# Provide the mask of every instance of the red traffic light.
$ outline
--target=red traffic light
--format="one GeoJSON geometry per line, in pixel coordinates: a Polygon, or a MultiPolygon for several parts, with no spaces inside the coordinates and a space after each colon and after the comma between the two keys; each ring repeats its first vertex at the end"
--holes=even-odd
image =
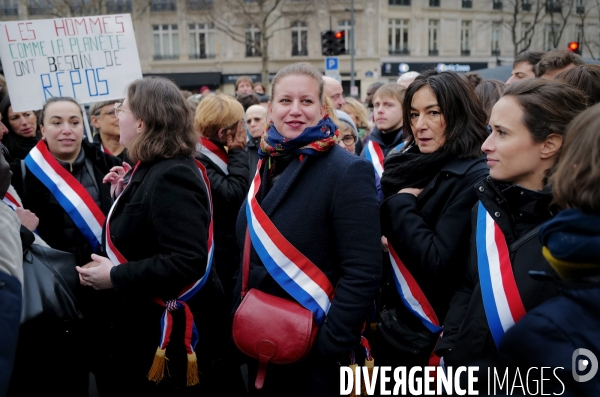
{"type": "Polygon", "coordinates": [[[336,39],[340,39],[344,36],[344,32],[342,31],[337,31],[339,32],[335,32],[334,36],[336,39]]]}
{"type": "Polygon", "coordinates": [[[568,45],[569,50],[575,52],[577,52],[578,51],[580,46],[578,42],[570,42],[568,45]]]}

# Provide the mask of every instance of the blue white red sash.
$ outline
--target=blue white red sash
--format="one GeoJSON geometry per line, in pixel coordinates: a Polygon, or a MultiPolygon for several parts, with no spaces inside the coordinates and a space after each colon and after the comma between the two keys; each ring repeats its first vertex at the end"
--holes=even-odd
{"type": "MultiPolygon", "coordinates": [[[[204,183],[208,195],[210,211],[210,221],[208,229],[207,250],[207,260],[204,275],[198,280],[182,289],[179,295],[176,299],[165,301],[159,298],[154,298],[153,301],[166,308],[161,319],[161,332],[160,343],[156,355],[160,360],[164,361],[166,348],[169,343],[173,324],[173,319],[170,312],[178,309],[183,309],[185,313],[186,323],[184,341],[188,355],[188,365],[193,362],[196,366],[196,360],[195,347],[199,339],[193,316],[186,302],[192,297],[203,287],[210,276],[212,266],[214,251],[213,220],[213,209],[212,200],[210,192],[210,183],[204,167],[199,161],[195,160],[197,166],[200,173],[201,179],[204,183]]],[[[106,244],[106,251],[110,260],[115,264],[119,265],[128,262],[115,246],[110,237],[110,221],[113,211],[117,206],[119,200],[123,195],[122,193],[114,203],[108,214],[104,236],[106,244]]],[[[163,376],[164,366],[159,374],[149,374],[149,378],[154,381],[160,381],[163,376]]],[[[198,382],[197,373],[191,384],[188,378],[188,385],[192,385],[198,382]]],[[[140,163],[138,162],[132,172],[130,179],[131,180],[140,163]]],[[[154,370],[154,363],[151,372],[154,370]]],[[[188,368],[188,377],[190,372],[188,368]]]]}
{"type": "Polygon", "coordinates": [[[3,202],[7,204],[13,211],[16,211],[17,208],[21,206],[15,198],[8,192],[6,192],[4,199],[3,197],[3,202]]]}
{"type": "Polygon", "coordinates": [[[271,221],[260,206],[255,196],[259,190],[261,182],[260,173],[264,158],[258,162],[256,173],[247,197],[246,213],[252,245],[260,258],[263,264],[275,281],[301,305],[312,312],[316,322],[320,325],[328,313],[334,294],[334,289],[325,274],[283,236],[271,221]]]}
{"type": "Polygon", "coordinates": [[[48,150],[46,143],[42,140],[32,149],[24,161],[28,168],[52,194],[70,217],[81,232],[91,244],[96,253],[100,247],[102,236],[102,228],[106,217],[87,191],[53,156],[48,150]]]}
{"type": "Polygon", "coordinates": [[[201,137],[201,146],[199,149],[200,153],[207,157],[226,175],[228,175],[228,157],[226,152],[220,147],[207,138],[201,137]]]}
{"type": "Polygon", "coordinates": [[[477,256],[480,285],[488,324],[497,347],[505,333],[526,314],[515,280],[505,237],[500,228],[487,211],[481,201],[478,205],[476,237],[477,256]]]}
{"type": "Polygon", "coordinates": [[[383,173],[384,163],[384,155],[380,145],[371,140],[367,142],[366,150],[365,154],[367,159],[372,163],[375,169],[376,174],[381,178],[383,173]]]}
{"type": "Polygon", "coordinates": [[[392,272],[396,287],[403,302],[410,312],[412,312],[431,332],[436,333],[442,331],[439,321],[431,305],[428,301],[425,295],[414,278],[403,263],[395,251],[391,244],[388,244],[390,258],[393,272],[392,272]]]}

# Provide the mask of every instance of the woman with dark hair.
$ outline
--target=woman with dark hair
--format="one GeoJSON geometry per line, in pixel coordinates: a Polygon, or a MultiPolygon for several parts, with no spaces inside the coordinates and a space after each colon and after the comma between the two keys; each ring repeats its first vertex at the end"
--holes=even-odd
{"type": "MultiPolygon", "coordinates": [[[[326,112],[322,73],[308,63],[297,63],[282,68],[273,79],[271,102],[269,106],[270,126],[262,137],[259,166],[237,224],[238,243],[247,249],[249,268],[248,287],[295,302],[310,310],[309,314],[319,325],[315,340],[306,359],[286,365],[269,364],[262,389],[257,390],[257,375],[264,374],[264,365],[248,357],[250,395],[273,396],[328,396],[339,395],[340,364],[349,365],[354,352],[365,352],[360,346],[361,331],[380,278],[381,265],[378,203],[372,166],[364,159],[349,153],[337,144],[337,128],[326,112]],[[290,259],[281,256],[271,249],[264,251],[265,244],[278,250],[283,249],[290,259]],[[319,286],[306,282],[306,277],[320,279],[319,286]],[[288,276],[282,273],[294,269],[288,276]]],[[[237,285],[236,306],[247,303],[249,295],[240,301],[241,279],[237,285]]],[[[288,342],[302,343],[301,339],[288,342]]]]}
{"type": "Polygon", "coordinates": [[[600,65],[592,64],[583,64],[562,72],[556,76],[554,80],[568,84],[584,92],[588,97],[588,106],[592,106],[595,104],[600,102],[600,65]]]}
{"type": "Polygon", "coordinates": [[[78,268],[82,285],[101,291],[105,299],[104,311],[97,314],[88,342],[97,347],[93,358],[98,370],[95,376],[101,395],[114,396],[196,395],[200,393],[210,393],[211,375],[225,343],[227,311],[222,290],[211,263],[214,247],[212,236],[212,207],[209,184],[204,168],[193,156],[198,138],[193,127],[193,112],[175,84],[166,79],[148,77],[129,84],[124,102],[115,104],[120,127],[120,141],[136,165],[128,171],[118,166],[106,175],[115,201],[105,223],[102,242],[108,257],[93,255],[90,264],[78,268]]]}
{"type": "Polygon", "coordinates": [[[476,194],[470,187],[489,173],[479,148],[487,136],[485,125],[486,116],[471,86],[454,72],[437,72],[433,70],[419,75],[407,90],[403,105],[404,125],[409,136],[406,149],[387,158],[381,184],[387,198],[381,205],[382,232],[388,239],[391,265],[384,274],[384,283],[380,302],[379,337],[375,338],[374,356],[381,365],[427,365],[428,357],[432,352],[448,308],[448,302],[464,271],[468,250],[468,240],[470,220],[467,214],[476,201],[476,194]],[[415,296],[419,302],[416,306],[409,296],[415,296]],[[410,292],[404,288],[411,285],[410,292]]]}
{"type": "Polygon", "coordinates": [[[41,131],[38,127],[37,117],[36,112],[32,111],[14,112],[11,105],[10,97],[6,96],[0,103],[0,113],[5,124],[8,129],[8,134],[1,138],[2,142],[7,148],[12,159],[24,159],[32,148],[37,144],[42,137],[41,131]]]}
{"type": "Polygon", "coordinates": [[[585,349],[600,358],[600,340],[597,333],[600,328],[600,257],[598,249],[600,242],[600,124],[600,105],[595,105],[575,118],[568,129],[563,150],[554,173],[550,179],[555,202],[561,210],[556,217],[542,225],[539,234],[544,256],[560,277],[560,296],[551,299],[529,312],[523,319],[507,332],[500,346],[499,353],[504,363],[511,367],[529,368],[534,367],[553,367],[555,376],[560,380],[544,387],[547,394],[587,396],[597,395],[600,391],[600,378],[592,373],[594,364],[587,366],[588,374],[577,368],[582,359],[573,356],[578,349],[585,349]],[[575,372],[581,376],[574,379],[575,372]],[[584,381],[584,377],[592,378],[584,381]]]}
{"type": "Polygon", "coordinates": [[[485,112],[487,116],[486,122],[488,121],[491,114],[491,111],[494,105],[499,99],[502,95],[506,86],[504,82],[498,80],[492,79],[487,79],[489,80],[484,80],[475,88],[475,92],[481,101],[485,112]]]}
{"type": "Polygon", "coordinates": [[[525,313],[558,293],[554,281],[536,281],[528,275],[530,271],[553,272],[542,255],[542,247],[537,237],[539,226],[553,216],[551,208],[552,195],[547,182],[547,175],[553,167],[560,152],[567,127],[571,120],[586,108],[586,98],[582,92],[566,84],[538,79],[530,79],[509,85],[501,98],[493,108],[490,120],[490,135],[482,146],[490,169],[490,176],[476,184],[473,190],[479,201],[472,211],[472,230],[467,279],[453,297],[444,326],[444,333],[436,351],[439,356],[443,356],[445,365],[455,367],[469,364],[476,360],[497,358],[497,347],[508,329],[520,320],[525,313]]]}
{"type": "MultiPolygon", "coordinates": [[[[73,253],[77,264],[82,265],[88,262],[91,254],[100,252],[102,227],[111,205],[110,188],[102,183],[104,175],[113,167],[121,164],[120,160],[99,151],[84,139],[83,115],[80,106],[72,97],[53,97],[46,102],[41,112],[41,130],[43,137],[28,154],[23,162],[13,163],[13,174],[12,183],[22,200],[23,207],[33,212],[40,219],[36,231],[52,248],[73,253]]],[[[89,367],[81,347],[85,323],[79,320],[64,321],[41,316],[21,326],[15,369],[9,395],[38,395],[48,393],[69,396],[83,396],[87,389],[89,367]],[[41,360],[52,360],[51,364],[44,365],[31,357],[37,357],[41,360]],[[36,381],[31,381],[34,373],[36,381]]],[[[88,306],[93,304],[90,295],[82,290],[77,295],[83,313],[87,313],[88,306]]]]}

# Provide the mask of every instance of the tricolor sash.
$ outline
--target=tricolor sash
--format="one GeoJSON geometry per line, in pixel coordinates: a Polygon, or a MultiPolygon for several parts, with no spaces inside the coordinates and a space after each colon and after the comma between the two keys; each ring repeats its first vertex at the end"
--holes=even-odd
{"type": "Polygon", "coordinates": [[[481,200],[478,205],[476,237],[477,258],[480,284],[487,321],[497,348],[506,332],[526,314],[513,273],[508,248],[505,237],[498,225],[487,211],[481,200]]]}
{"type": "MultiPolygon", "coordinates": [[[[367,142],[365,154],[366,158],[372,163],[375,169],[375,173],[381,178],[384,170],[384,163],[385,157],[382,149],[379,143],[378,143],[371,140],[367,142]]],[[[399,152],[404,146],[406,142],[402,142],[391,150],[393,152],[399,152]]]]}
{"type": "Polygon", "coordinates": [[[226,152],[220,147],[207,138],[201,137],[201,147],[199,148],[199,152],[210,159],[225,175],[228,175],[228,157],[226,152]]]}
{"type": "Polygon", "coordinates": [[[388,244],[389,254],[392,267],[392,273],[396,286],[398,292],[405,306],[411,312],[433,333],[438,333],[443,331],[436,314],[428,300],[414,278],[403,263],[395,251],[391,244],[388,244]]]}
{"type": "Polygon", "coordinates": [[[269,273],[277,283],[301,305],[312,312],[318,325],[323,322],[329,310],[334,294],[334,289],[325,274],[283,236],[265,213],[256,199],[256,195],[260,188],[261,181],[260,172],[264,159],[258,161],[256,173],[247,196],[246,214],[252,245],[269,273]]]}
{"type": "Polygon", "coordinates": [[[15,198],[8,192],[6,192],[4,199],[3,197],[3,202],[7,204],[13,211],[16,211],[17,208],[21,206],[15,198]]]}
{"type": "MultiPolygon", "coordinates": [[[[207,260],[204,275],[198,280],[183,288],[176,299],[165,301],[159,297],[151,299],[165,308],[161,321],[161,330],[160,343],[156,353],[154,361],[147,378],[153,381],[158,382],[163,379],[167,345],[169,344],[173,323],[173,319],[170,312],[179,309],[184,309],[186,322],[184,341],[188,356],[188,375],[187,386],[198,384],[197,358],[195,352],[195,347],[199,338],[192,313],[186,302],[201,289],[209,278],[212,266],[214,250],[213,227],[213,208],[210,190],[210,183],[204,167],[199,161],[195,160],[202,180],[206,188],[209,200],[210,220],[208,231],[207,252],[207,260]]],[[[109,212],[107,219],[105,233],[106,251],[110,260],[118,265],[128,262],[115,246],[110,237],[110,221],[113,211],[117,205],[122,193],[114,203],[109,212]]],[[[132,172],[130,181],[140,163],[138,162],[132,172]]]]}
{"type": "Polygon", "coordinates": [[[102,228],[106,217],[87,191],[54,157],[48,150],[46,143],[42,140],[32,149],[24,161],[29,169],[51,193],[70,217],[81,232],[91,244],[96,253],[100,247],[102,236],[102,228]]]}

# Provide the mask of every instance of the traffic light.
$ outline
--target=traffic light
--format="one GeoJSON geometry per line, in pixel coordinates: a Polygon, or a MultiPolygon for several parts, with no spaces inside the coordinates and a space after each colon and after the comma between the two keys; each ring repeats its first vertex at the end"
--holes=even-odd
{"type": "Polygon", "coordinates": [[[345,46],[345,31],[335,31],[329,30],[321,32],[322,46],[322,55],[338,55],[346,53],[345,46]]]}
{"type": "Polygon", "coordinates": [[[581,54],[579,42],[573,41],[568,44],[568,49],[572,52],[576,54],[581,54]]]}

